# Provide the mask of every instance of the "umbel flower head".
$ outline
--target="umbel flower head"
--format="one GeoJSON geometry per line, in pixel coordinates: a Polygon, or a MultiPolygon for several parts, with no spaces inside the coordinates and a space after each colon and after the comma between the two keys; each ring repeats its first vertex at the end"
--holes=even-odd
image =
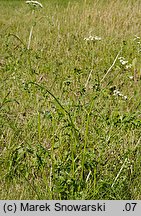
{"type": "Polygon", "coordinates": [[[114,97],[115,96],[118,96],[125,100],[127,100],[127,96],[123,95],[119,90],[115,89],[113,92],[114,97]]]}
{"type": "Polygon", "coordinates": [[[90,35],[89,37],[85,37],[84,40],[87,41],[101,41],[102,39],[102,38],[98,36],[94,36],[90,35]]]}
{"type": "Polygon", "coordinates": [[[26,1],[26,3],[30,5],[35,7],[39,7],[43,8],[43,5],[37,1],[29,0],[31,1],[26,1]]]}

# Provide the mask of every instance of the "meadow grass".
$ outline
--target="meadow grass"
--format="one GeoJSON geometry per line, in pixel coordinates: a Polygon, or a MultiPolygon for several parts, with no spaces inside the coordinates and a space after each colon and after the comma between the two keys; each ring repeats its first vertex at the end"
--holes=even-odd
{"type": "Polygon", "coordinates": [[[0,96],[0,131],[1,135],[0,144],[0,199],[117,199],[141,199],[141,66],[141,4],[140,0],[120,1],[111,0],[107,1],[102,0],[98,1],[82,0],[70,2],[66,0],[40,1],[43,5],[42,9],[33,11],[24,1],[5,1],[0,1],[0,43],[1,47],[0,60],[0,96]]]}

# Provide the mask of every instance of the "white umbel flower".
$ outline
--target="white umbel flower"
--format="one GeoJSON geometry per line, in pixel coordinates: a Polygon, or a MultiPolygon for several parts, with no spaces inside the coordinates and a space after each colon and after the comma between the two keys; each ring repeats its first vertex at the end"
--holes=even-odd
{"type": "Polygon", "coordinates": [[[98,36],[94,36],[90,35],[89,37],[85,37],[84,40],[89,41],[101,41],[102,39],[102,38],[98,36]]]}
{"type": "Polygon", "coordinates": [[[118,58],[120,62],[122,65],[126,65],[128,63],[127,59],[126,61],[124,57],[120,57],[118,58]]]}
{"type": "Polygon", "coordinates": [[[26,3],[33,6],[37,6],[38,8],[38,6],[42,8],[43,8],[43,5],[37,1],[29,0],[31,1],[26,1],[26,3]]]}
{"type": "Polygon", "coordinates": [[[115,96],[118,96],[125,100],[127,100],[127,96],[123,95],[119,90],[115,89],[113,92],[114,97],[115,96]]]}

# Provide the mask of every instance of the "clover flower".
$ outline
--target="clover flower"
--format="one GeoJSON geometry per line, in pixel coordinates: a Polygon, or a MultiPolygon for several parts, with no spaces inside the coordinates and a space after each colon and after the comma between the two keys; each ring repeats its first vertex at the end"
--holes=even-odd
{"type": "Polygon", "coordinates": [[[32,6],[39,7],[43,8],[43,5],[37,1],[29,0],[31,1],[26,1],[26,3],[32,6]]]}

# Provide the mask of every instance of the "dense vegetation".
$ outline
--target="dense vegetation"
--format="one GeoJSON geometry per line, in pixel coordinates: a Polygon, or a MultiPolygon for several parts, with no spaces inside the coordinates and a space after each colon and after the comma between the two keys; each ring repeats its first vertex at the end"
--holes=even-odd
{"type": "Polygon", "coordinates": [[[0,199],[7,199],[137,199],[141,199],[141,95],[141,0],[116,0],[99,0],[92,1],[88,0],[70,1],[64,0],[40,1],[44,8],[34,8],[22,1],[6,1],[0,1],[0,43],[1,47],[0,60],[0,133],[1,137],[0,142],[0,199]]]}

